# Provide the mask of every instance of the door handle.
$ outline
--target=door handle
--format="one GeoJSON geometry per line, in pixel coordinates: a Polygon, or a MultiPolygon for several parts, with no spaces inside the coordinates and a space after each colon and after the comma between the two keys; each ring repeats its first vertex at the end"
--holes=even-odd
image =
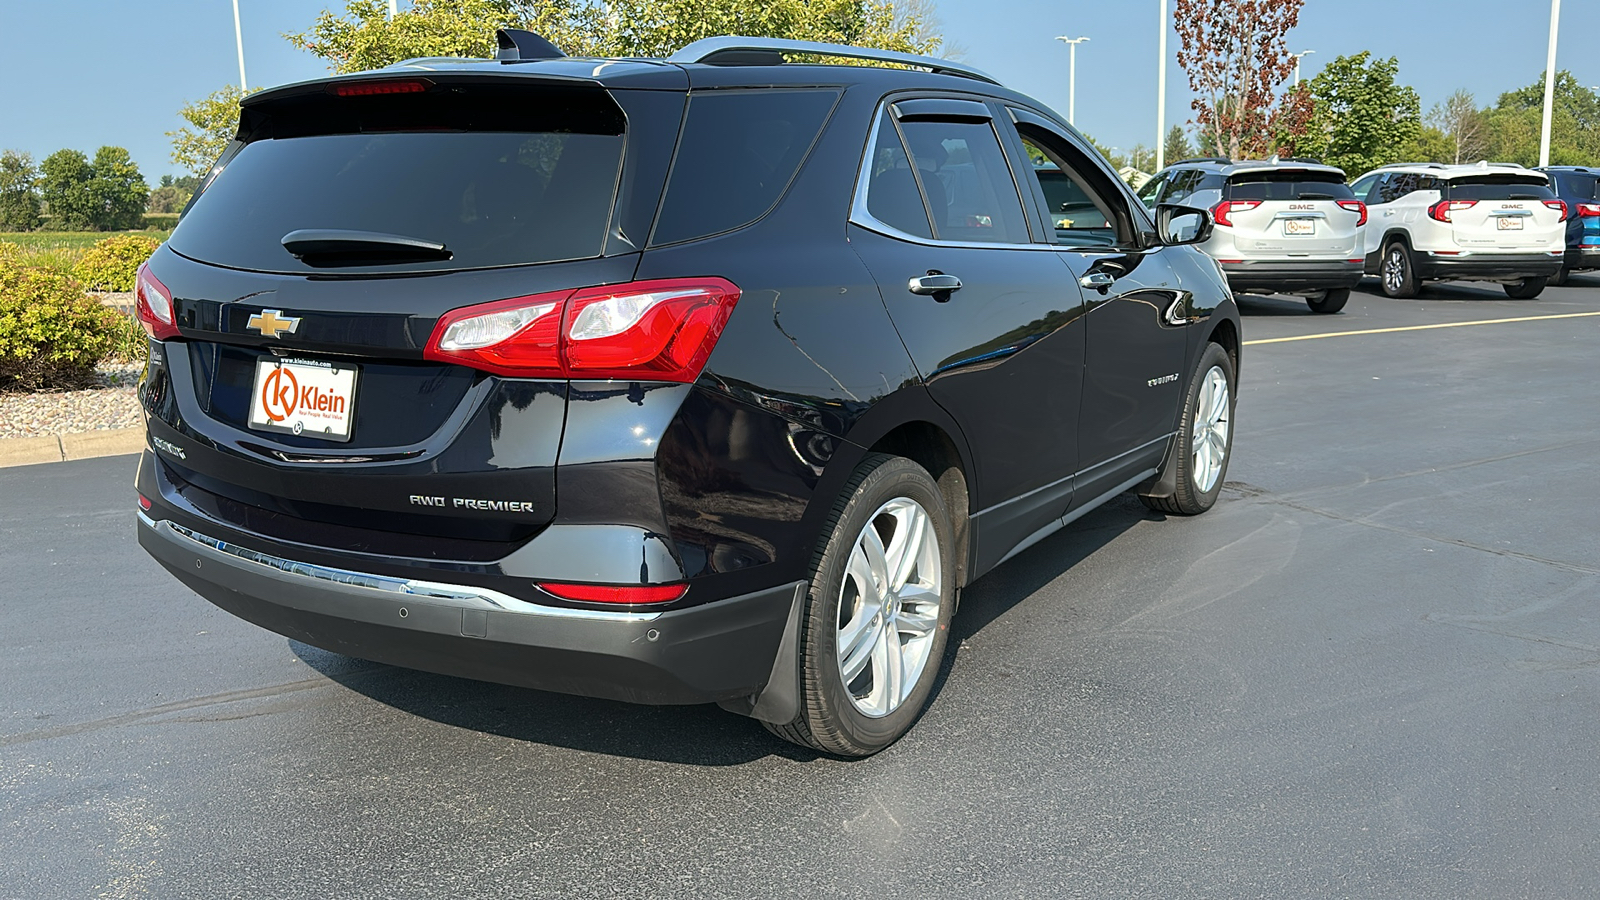
{"type": "Polygon", "coordinates": [[[948,300],[952,292],[958,290],[962,287],[962,283],[958,277],[941,273],[935,271],[923,276],[914,277],[909,280],[908,287],[911,293],[919,295],[932,296],[941,303],[948,300]]]}
{"type": "Polygon", "coordinates": [[[1116,276],[1109,272],[1103,271],[1092,271],[1080,277],[1079,282],[1082,287],[1097,290],[1104,292],[1115,284],[1116,276]]]}

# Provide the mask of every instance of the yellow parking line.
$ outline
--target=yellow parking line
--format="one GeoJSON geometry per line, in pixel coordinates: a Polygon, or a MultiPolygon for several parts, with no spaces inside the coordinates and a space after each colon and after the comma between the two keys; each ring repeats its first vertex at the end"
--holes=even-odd
{"type": "Polygon", "coordinates": [[[1245,345],[1255,345],[1310,340],[1351,335],[1363,335],[1507,323],[1600,316],[1600,311],[1588,312],[1506,318],[1374,329],[1357,330],[1244,341],[1245,345]]]}

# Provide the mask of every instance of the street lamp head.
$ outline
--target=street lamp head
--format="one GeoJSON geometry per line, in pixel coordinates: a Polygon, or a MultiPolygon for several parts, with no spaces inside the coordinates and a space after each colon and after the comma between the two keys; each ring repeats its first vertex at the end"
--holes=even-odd
{"type": "Polygon", "coordinates": [[[1091,39],[1087,37],[1072,38],[1065,36],[1057,36],[1055,39],[1071,45],[1075,45],[1080,43],[1089,41],[1091,39]]]}

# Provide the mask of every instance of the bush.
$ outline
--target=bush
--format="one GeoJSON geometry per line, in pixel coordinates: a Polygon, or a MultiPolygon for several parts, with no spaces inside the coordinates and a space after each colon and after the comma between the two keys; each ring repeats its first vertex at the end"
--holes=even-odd
{"type": "Polygon", "coordinates": [[[19,265],[7,258],[0,258],[0,390],[66,389],[91,383],[95,368],[120,342],[125,316],[85,295],[81,285],[71,278],[37,268],[19,265]]]}
{"type": "Polygon", "coordinates": [[[161,245],[156,238],[130,234],[110,237],[96,243],[81,255],[72,273],[88,288],[109,291],[128,292],[133,290],[138,267],[161,245]]]}

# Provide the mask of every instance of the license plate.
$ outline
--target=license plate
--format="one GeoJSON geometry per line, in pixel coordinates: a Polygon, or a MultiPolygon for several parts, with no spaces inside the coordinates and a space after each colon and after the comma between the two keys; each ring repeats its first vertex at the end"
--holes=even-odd
{"type": "Polygon", "coordinates": [[[314,360],[269,358],[258,361],[247,422],[251,429],[304,435],[335,441],[348,441],[351,436],[354,396],[358,371],[356,366],[314,360]]]}
{"type": "Polygon", "coordinates": [[[1287,235],[1311,235],[1315,234],[1315,221],[1303,219],[1289,219],[1284,221],[1284,233],[1287,235]]]}
{"type": "Polygon", "coordinates": [[[1524,226],[1521,217],[1512,217],[1502,216],[1497,218],[1497,222],[1498,230],[1502,231],[1523,230],[1524,226]]]}

